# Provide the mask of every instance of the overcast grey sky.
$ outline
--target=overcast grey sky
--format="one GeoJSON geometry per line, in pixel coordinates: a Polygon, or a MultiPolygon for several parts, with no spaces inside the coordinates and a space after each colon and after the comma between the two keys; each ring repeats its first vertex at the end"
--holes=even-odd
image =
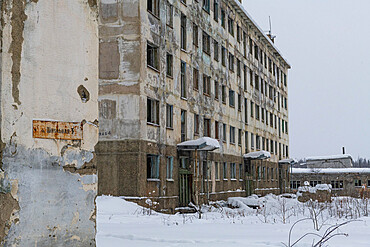
{"type": "Polygon", "coordinates": [[[275,44],[292,66],[289,75],[289,129],[291,157],[300,158],[308,156],[340,154],[342,145],[346,147],[346,151],[355,158],[359,156],[370,158],[370,22],[370,0],[243,0],[243,6],[263,30],[268,30],[268,15],[272,20],[272,31],[277,36],[275,44]]]}

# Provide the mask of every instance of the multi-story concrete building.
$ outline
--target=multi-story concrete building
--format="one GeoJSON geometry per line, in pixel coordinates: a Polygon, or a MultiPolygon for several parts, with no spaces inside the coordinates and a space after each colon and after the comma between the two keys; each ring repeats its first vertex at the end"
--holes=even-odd
{"type": "MultiPolygon", "coordinates": [[[[100,139],[97,149],[99,168],[99,193],[139,197],[155,197],[161,202],[163,207],[185,205],[190,200],[186,193],[192,190],[192,182],[194,171],[192,167],[194,156],[192,152],[178,151],[177,146],[181,142],[207,136],[219,140],[220,148],[206,155],[209,161],[203,167],[203,174],[207,179],[208,191],[217,199],[232,195],[244,195],[246,187],[243,154],[253,151],[266,150],[272,154],[270,161],[276,162],[289,156],[287,72],[290,66],[274,45],[273,41],[261,30],[237,0],[224,1],[220,0],[120,0],[116,1],[102,0],[100,18],[100,80],[99,84],[100,124],[100,139]]],[[[201,153],[201,163],[206,154],[201,153]]]]}

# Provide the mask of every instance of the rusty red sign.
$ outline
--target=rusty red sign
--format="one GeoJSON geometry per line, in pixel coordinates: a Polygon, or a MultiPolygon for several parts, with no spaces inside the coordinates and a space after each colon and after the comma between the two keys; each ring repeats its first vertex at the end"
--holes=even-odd
{"type": "Polygon", "coordinates": [[[49,121],[37,120],[33,120],[33,138],[53,139],[72,140],[82,140],[83,134],[82,124],[79,122],[69,122],[49,121]]]}

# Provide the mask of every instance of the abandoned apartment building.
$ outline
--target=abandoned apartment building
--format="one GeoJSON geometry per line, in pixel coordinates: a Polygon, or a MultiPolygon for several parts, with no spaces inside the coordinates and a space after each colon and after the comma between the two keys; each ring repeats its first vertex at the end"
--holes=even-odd
{"type": "Polygon", "coordinates": [[[291,181],[291,187],[293,191],[297,191],[300,186],[303,186],[306,181],[313,187],[319,184],[330,184],[332,187],[332,195],[337,196],[366,197],[370,197],[370,193],[369,189],[370,185],[370,168],[353,167],[353,161],[351,155],[345,154],[340,155],[324,156],[306,158],[306,168],[292,168],[291,181]]]}
{"type": "Polygon", "coordinates": [[[289,165],[279,165],[278,161],[289,157],[287,72],[290,66],[275,46],[273,38],[266,35],[243,8],[241,2],[236,0],[136,0],[101,0],[99,22],[100,44],[99,53],[99,142],[96,148],[98,162],[99,194],[118,195],[142,203],[149,197],[159,202],[160,208],[173,208],[187,205],[194,200],[194,191],[200,177],[199,189],[203,197],[212,200],[225,199],[231,196],[243,196],[251,194],[282,193],[289,187],[289,165]],[[181,149],[181,143],[202,138],[207,137],[218,140],[219,147],[213,151],[181,149]],[[245,154],[263,150],[272,155],[268,160],[256,159],[244,159],[245,154]]]}

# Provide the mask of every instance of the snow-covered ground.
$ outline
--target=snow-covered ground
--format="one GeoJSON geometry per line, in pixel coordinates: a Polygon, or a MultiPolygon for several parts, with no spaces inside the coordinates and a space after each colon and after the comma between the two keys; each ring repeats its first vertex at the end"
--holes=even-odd
{"type": "MultiPolygon", "coordinates": [[[[97,204],[98,209],[97,218],[97,247],[132,246],[132,247],[141,246],[149,247],[166,246],[192,246],[201,247],[206,246],[219,247],[247,246],[251,247],[258,246],[285,246],[288,242],[288,234],[293,223],[300,219],[308,217],[313,210],[318,214],[318,225],[323,228],[319,231],[315,231],[313,221],[307,220],[297,223],[292,232],[291,243],[308,232],[323,234],[330,225],[342,223],[351,218],[357,218],[357,220],[342,227],[333,233],[347,233],[349,236],[337,236],[328,241],[328,246],[339,246],[370,247],[370,218],[362,216],[367,210],[362,202],[345,199],[337,199],[335,203],[326,206],[313,204],[314,206],[300,203],[295,199],[288,199],[269,195],[262,198],[253,197],[247,198],[233,198],[229,200],[228,204],[239,208],[231,209],[227,207],[225,202],[220,202],[212,207],[203,207],[204,212],[199,220],[197,214],[179,215],[167,215],[154,212],[120,198],[107,196],[97,197],[97,204]],[[251,209],[245,204],[255,204],[264,205],[259,209],[251,209]]],[[[313,239],[316,243],[319,238],[312,235],[305,238],[295,246],[312,246],[313,239]]]]}

